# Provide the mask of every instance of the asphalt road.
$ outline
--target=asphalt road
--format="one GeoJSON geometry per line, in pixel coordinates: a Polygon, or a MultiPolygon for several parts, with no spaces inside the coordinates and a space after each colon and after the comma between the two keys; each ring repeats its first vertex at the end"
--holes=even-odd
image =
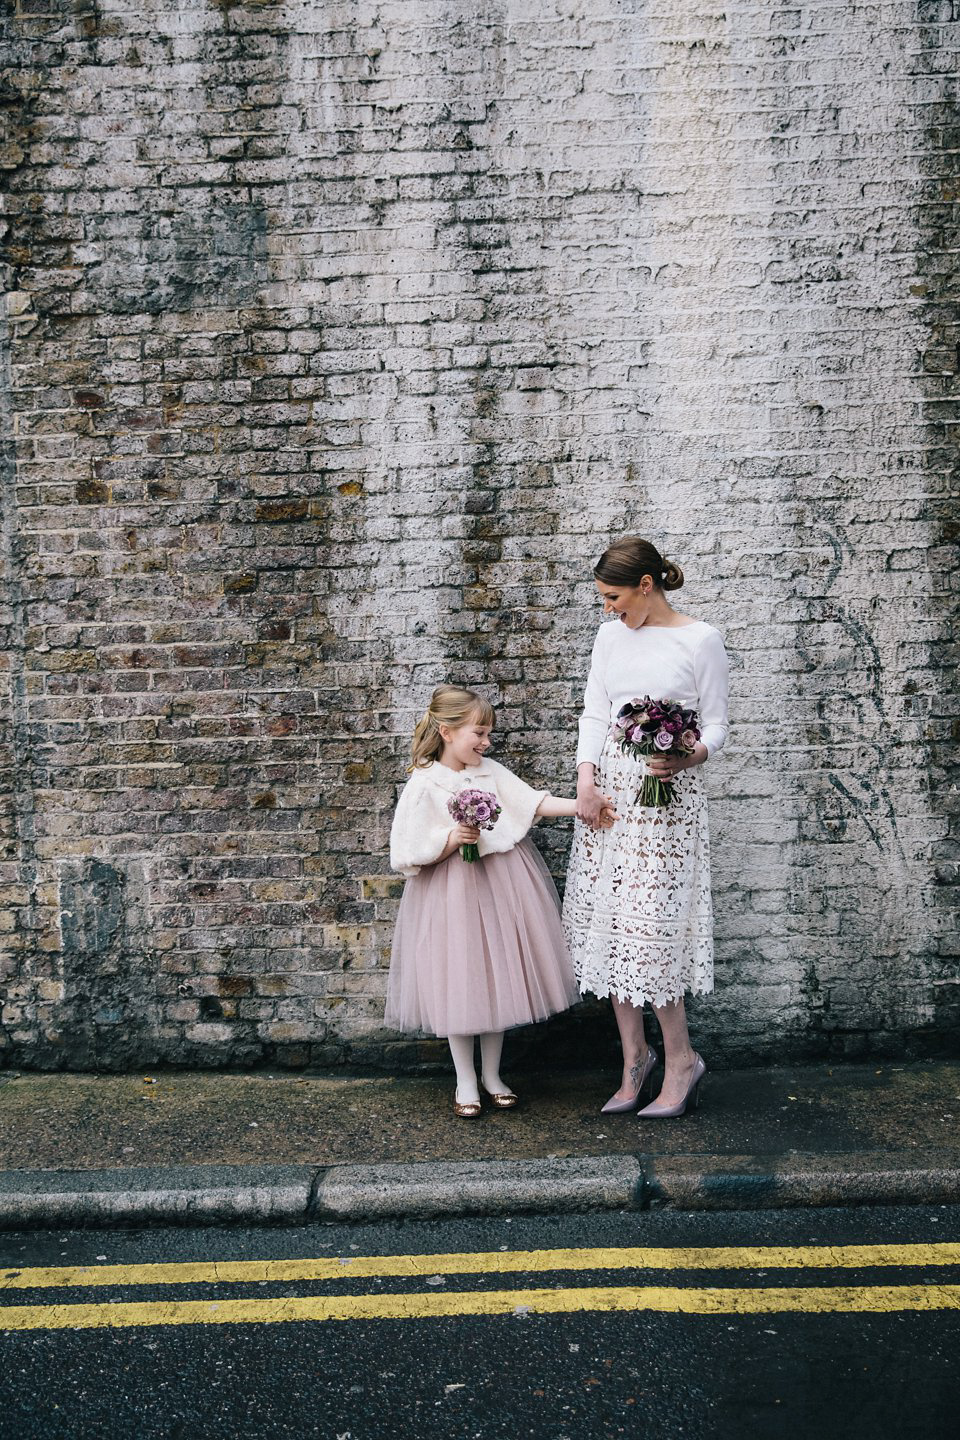
{"type": "Polygon", "coordinates": [[[231,1440],[320,1437],[324,1440],[472,1440],[714,1437],[956,1438],[960,1433],[960,1208],[687,1214],[661,1212],[348,1227],[59,1232],[0,1236],[0,1436],[5,1440],[231,1440]]]}

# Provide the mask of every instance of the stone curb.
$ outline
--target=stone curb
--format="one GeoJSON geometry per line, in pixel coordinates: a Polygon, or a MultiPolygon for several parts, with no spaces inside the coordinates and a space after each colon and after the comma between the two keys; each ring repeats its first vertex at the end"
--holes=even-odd
{"type": "Polygon", "coordinates": [[[848,1154],[805,1154],[766,1156],[723,1156],[639,1157],[645,1180],[645,1206],[687,1210],[743,1210],[862,1205],[950,1204],[960,1202],[960,1159],[955,1152],[860,1152],[848,1154]]]}
{"type": "Polygon", "coordinates": [[[528,1212],[565,1212],[595,1209],[640,1209],[644,1176],[637,1158],[625,1156],[545,1160],[364,1165],[331,1167],[317,1186],[312,1214],[317,1218],[346,1220],[363,1219],[450,1217],[528,1212]]]}
{"type": "Polygon", "coordinates": [[[44,1227],[298,1223],[337,1220],[343,1222],[405,1218],[416,1219],[527,1213],[565,1213],[603,1209],[747,1210],[851,1205],[960,1203],[960,1162],[939,1154],[859,1154],[851,1155],[655,1157],[651,1155],[544,1160],[317,1166],[182,1166],[94,1171],[0,1171],[0,1231],[44,1227]]]}
{"type": "Polygon", "coordinates": [[[0,1171],[0,1229],[68,1226],[104,1227],[139,1224],[215,1224],[278,1222],[297,1223],[307,1218],[310,1197],[317,1173],[316,1167],[226,1166],[201,1165],[91,1171],[0,1171]]]}

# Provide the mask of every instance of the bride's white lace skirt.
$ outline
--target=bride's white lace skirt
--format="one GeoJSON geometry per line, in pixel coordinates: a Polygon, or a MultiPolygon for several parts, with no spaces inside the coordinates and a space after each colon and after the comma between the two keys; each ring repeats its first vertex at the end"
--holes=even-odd
{"type": "Polygon", "coordinates": [[[713,988],[713,926],[707,805],[700,767],[681,772],[674,781],[674,803],[661,809],[637,806],[636,796],[643,774],[642,763],[625,755],[608,737],[598,766],[598,787],[613,796],[619,818],[610,830],[593,831],[577,820],[567,878],[562,921],[581,991],[659,1006],[689,994],[709,993],[713,988]]]}

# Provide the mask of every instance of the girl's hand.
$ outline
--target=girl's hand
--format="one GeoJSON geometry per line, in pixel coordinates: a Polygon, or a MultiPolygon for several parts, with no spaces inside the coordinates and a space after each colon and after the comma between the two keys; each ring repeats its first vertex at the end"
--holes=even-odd
{"type": "Polygon", "coordinates": [[[619,817],[612,806],[612,802],[608,797],[604,797],[604,804],[598,824],[598,828],[603,829],[609,829],[619,817]]]}
{"type": "Polygon", "coordinates": [[[658,779],[665,780],[671,779],[682,770],[693,768],[705,762],[708,757],[705,745],[698,742],[693,752],[689,756],[667,755],[652,755],[645,757],[647,769],[651,775],[658,779]]]}
{"type": "Polygon", "coordinates": [[[457,847],[478,843],[480,836],[480,828],[459,822],[450,832],[449,842],[457,847]]]}

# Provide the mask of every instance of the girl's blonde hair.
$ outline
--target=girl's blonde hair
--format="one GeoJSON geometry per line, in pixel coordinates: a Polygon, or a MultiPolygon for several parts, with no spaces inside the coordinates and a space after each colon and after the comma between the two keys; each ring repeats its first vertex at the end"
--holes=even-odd
{"type": "Polygon", "coordinates": [[[436,761],[442,753],[445,743],[439,729],[441,724],[455,730],[473,719],[479,725],[492,726],[494,722],[493,706],[485,699],[471,690],[452,685],[441,685],[435,689],[428,707],[415,729],[412,744],[412,763],[408,769],[422,768],[436,761]]]}

